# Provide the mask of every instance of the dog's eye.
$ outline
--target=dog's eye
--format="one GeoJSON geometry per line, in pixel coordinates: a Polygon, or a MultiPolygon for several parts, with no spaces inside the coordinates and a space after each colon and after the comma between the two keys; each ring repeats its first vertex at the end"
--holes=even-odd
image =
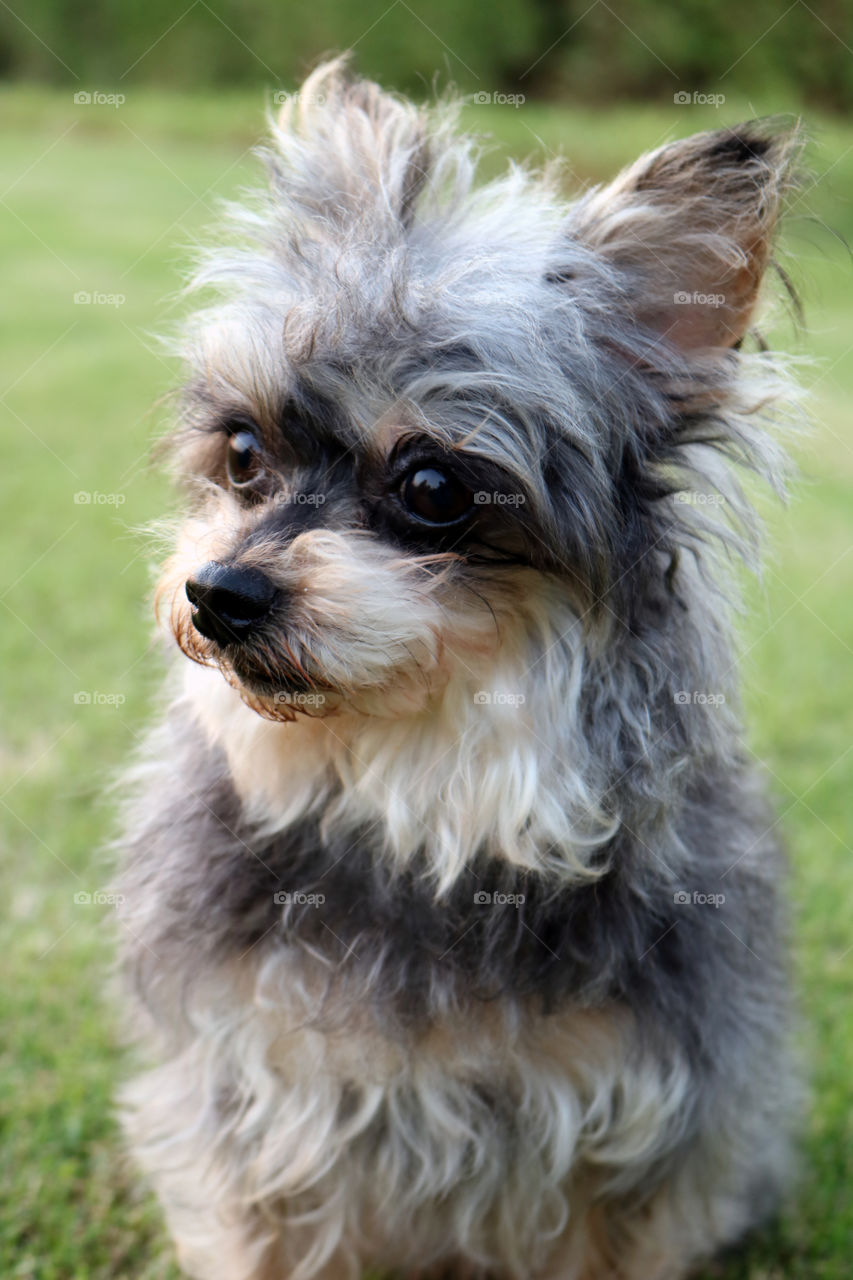
{"type": "Polygon", "coordinates": [[[404,480],[401,487],[401,498],[408,511],[422,521],[437,525],[447,525],[461,520],[469,511],[472,505],[472,494],[463,484],[446,471],[437,467],[428,466],[415,468],[404,480]]]}
{"type": "Polygon", "coordinates": [[[257,478],[261,470],[261,449],[255,437],[249,430],[240,430],[229,436],[226,457],[226,471],[231,485],[236,488],[245,488],[252,484],[257,478]]]}

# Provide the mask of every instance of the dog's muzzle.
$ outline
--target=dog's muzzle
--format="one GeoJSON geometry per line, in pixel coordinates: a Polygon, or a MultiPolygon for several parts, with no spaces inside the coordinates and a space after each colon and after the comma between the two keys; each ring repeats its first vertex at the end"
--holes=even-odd
{"type": "Polygon", "coordinates": [[[277,595],[275,587],[261,571],[250,568],[241,568],[210,562],[202,567],[194,577],[186,580],[185,593],[191,605],[193,625],[202,635],[221,646],[244,643],[269,615],[277,595]]]}

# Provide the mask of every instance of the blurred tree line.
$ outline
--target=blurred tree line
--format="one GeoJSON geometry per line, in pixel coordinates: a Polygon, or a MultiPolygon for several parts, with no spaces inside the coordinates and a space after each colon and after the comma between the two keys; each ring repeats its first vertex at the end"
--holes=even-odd
{"type": "Polygon", "coordinates": [[[143,82],[184,88],[264,83],[291,88],[323,54],[355,46],[359,70],[416,95],[452,81],[462,92],[504,92],[598,102],[684,93],[722,92],[762,98],[775,93],[839,111],[853,106],[853,62],[850,0],[794,0],[789,9],[779,0],[631,0],[491,0],[487,4],[461,0],[430,0],[428,5],[386,0],[120,0],[14,0],[0,7],[0,76],[104,87],[143,82]]]}

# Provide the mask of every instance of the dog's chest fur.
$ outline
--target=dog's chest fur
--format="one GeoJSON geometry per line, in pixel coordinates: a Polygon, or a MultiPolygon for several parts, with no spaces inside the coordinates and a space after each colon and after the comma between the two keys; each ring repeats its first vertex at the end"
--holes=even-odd
{"type": "MultiPolygon", "coordinates": [[[[132,1135],[135,1114],[147,1117],[134,1142],[144,1164],[160,1171],[178,1149],[210,1171],[191,1198],[180,1170],[175,1173],[174,1232],[192,1239],[192,1215],[231,1178],[250,1201],[285,1202],[293,1221],[285,1237],[309,1273],[324,1262],[310,1251],[356,1235],[391,1265],[426,1265],[451,1241],[472,1257],[497,1254],[523,1274],[565,1228],[570,1197],[574,1213],[598,1185],[625,1186],[644,1168],[652,1190],[685,1128],[689,1063],[680,1050],[658,1044],[665,1018],[688,1014],[657,1006],[654,989],[613,946],[613,933],[636,930],[636,947],[644,951],[665,928],[618,877],[562,892],[539,875],[485,860],[438,901],[417,864],[395,870],[383,854],[381,826],[324,832],[321,810],[266,836],[247,820],[221,752],[203,744],[198,724],[183,708],[168,724],[172,760],[149,765],[159,805],[136,839],[123,880],[127,949],[139,989],[165,1042],[164,1065],[136,1079],[125,1092],[132,1135]],[[642,1012],[648,1045],[638,1039],[632,1014],[642,1012]],[[314,1229],[303,1235],[299,1215],[309,1215],[314,1229]]],[[[659,952],[663,968],[685,963],[671,944],[659,952]]]]}
{"type": "MultiPolygon", "coordinates": [[[[381,816],[361,812],[348,824],[334,810],[345,783],[324,774],[300,725],[269,725],[252,718],[254,772],[238,778],[186,698],[173,708],[140,776],[138,808],[130,817],[121,885],[126,965],[142,1000],[135,1010],[137,1037],[147,1008],[162,1064],[126,1090],[129,1129],[142,1162],[157,1173],[177,1238],[192,1239],[194,1216],[224,1189],[253,1203],[286,1203],[289,1216],[310,1215],[319,1232],[292,1227],[284,1234],[309,1275],[322,1274],[323,1259],[310,1253],[345,1238],[367,1240],[367,1252],[397,1265],[419,1265],[450,1239],[469,1257],[499,1255],[522,1275],[588,1195],[642,1184],[651,1196],[706,1107],[723,1114],[733,1070],[730,1054],[725,1081],[717,1067],[718,1046],[730,1035],[722,989],[742,1008],[758,1009],[769,996],[767,961],[776,929],[765,881],[773,867],[746,783],[728,775],[726,809],[717,804],[711,779],[681,806],[679,834],[662,827],[656,857],[643,859],[629,832],[607,849],[612,868],[584,884],[483,854],[440,896],[416,855],[403,865],[388,853],[381,816]],[[686,875],[685,843],[703,876],[688,887],[713,891],[729,867],[726,904],[685,915],[670,864],[686,875]],[[198,1180],[177,1169],[174,1195],[163,1185],[177,1149],[189,1167],[208,1168],[194,1208],[186,1209],[187,1187],[198,1180]],[[295,810],[282,822],[262,801],[284,769],[295,810]],[[292,753],[271,750],[271,742],[300,744],[292,753]]],[[[749,1022],[738,1028],[737,1058],[748,1068],[749,1022]]],[[[228,735],[244,760],[247,746],[231,722],[228,735]]]]}
{"type": "MultiPolygon", "coordinates": [[[[416,851],[404,864],[389,854],[383,819],[341,799],[342,783],[328,778],[311,759],[311,734],[284,764],[298,803],[301,766],[307,801],[303,811],[275,824],[259,798],[264,769],[272,773],[272,762],[257,751],[254,792],[240,796],[224,752],[209,742],[187,703],[168,722],[171,762],[147,766],[157,775],[157,812],[140,822],[126,876],[144,875],[158,902],[158,921],[147,926],[146,939],[158,952],[173,950],[189,981],[203,963],[277,954],[295,970],[313,970],[331,985],[332,1006],[367,1004],[386,1031],[421,1028],[504,997],[519,1006],[530,1001],[545,1015],[569,1006],[586,1009],[617,1003],[635,1011],[652,1039],[660,1027],[701,1049],[714,1030],[696,1010],[723,970],[701,951],[697,938],[720,927],[707,913],[696,913],[688,931],[676,928],[685,915],[674,898],[680,884],[667,866],[665,847],[652,868],[641,868],[632,842],[623,832],[601,853],[613,868],[586,881],[564,880],[481,852],[445,892],[438,893],[424,857],[416,851]],[[195,959],[187,971],[184,949],[191,938],[195,959]]],[[[239,708],[273,738],[300,735],[302,725],[265,725],[239,708]]],[[[702,815],[701,843],[715,849],[712,817],[702,815]]],[[[716,858],[725,861],[728,849],[716,845],[716,858]]],[[[713,867],[700,887],[712,888],[713,867]]]]}

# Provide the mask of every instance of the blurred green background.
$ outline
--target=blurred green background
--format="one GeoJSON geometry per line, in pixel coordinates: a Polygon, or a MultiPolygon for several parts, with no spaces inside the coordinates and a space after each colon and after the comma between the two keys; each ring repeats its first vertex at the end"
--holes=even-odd
{"type": "Polygon", "coordinates": [[[454,82],[470,99],[464,123],[495,141],[485,167],[492,173],[510,156],[567,156],[570,183],[579,189],[663,140],[773,110],[805,115],[812,175],[791,209],[783,257],[802,294],[807,322],[800,331],[780,315],[773,341],[803,357],[815,428],[795,448],[802,475],[787,510],[765,501],[771,556],[742,627],[750,747],[762,764],[793,854],[797,974],[815,1099],[806,1136],[802,1185],[778,1222],[713,1272],[727,1280],[850,1277],[853,1252],[851,1085],[853,1074],[853,789],[851,783],[853,708],[853,425],[853,273],[846,244],[853,235],[853,128],[843,113],[853,102],[850,5],[690,3],[572,4],[499,0],[487,6],[441,0],[422,10],[404,2],[226,3],[110,3],[0,2],[0,227],[3,281],[0,399],[5,445],[0,487],[2,521],[0,790],[2,921],[0,942],[0,1276],[40,1280],[162,1279],[176,1274],[153,1207],[127,1172],[117,1142],[110,1097],[121,1066],[105,992],[111,922],[110,907],[86,901],[109,880],[110,784],[149,718],[162,667],[152,645],[148,566],[153,554],[140,528],[170,507],[168,488],[147,463],[152,440],[169,417],[159,403],[178,375],[152,336],[176,322],[185,252],[215,219],[217,201],[258,178],[250,150],[262,134],[264,109],[324,52],[355,45],[358,68],[421,97],[454,82]]]}
{"type": "Polygon", "coordinates": [[[327,50],[357,49],[360,69],[391,87],[415,94],[450,76],[464,89],[516,92],[522,82],[531,98],[569,93],[602,104],[631,99],[656,99],[670,87],[716,92],[722,87],[762,99],[777,93],[837,110],[853,106],[850,8],[846,0],[782,3],[754,0],[748,6],[731,0],[683,0],[675,5],[656,0],[611,5],[602,0],[492,0],[487,6],[464,0],[434,0],[426,7],[402,0],[314,0],[309,6],[297,0],[192,0],[187,4],[161,0],[87,0],[29,0],[26,8],[0,5],[0,75],[64,84],[75,79],[180,89],[256,85],[263,76],[289,84],[327,50]]]}

